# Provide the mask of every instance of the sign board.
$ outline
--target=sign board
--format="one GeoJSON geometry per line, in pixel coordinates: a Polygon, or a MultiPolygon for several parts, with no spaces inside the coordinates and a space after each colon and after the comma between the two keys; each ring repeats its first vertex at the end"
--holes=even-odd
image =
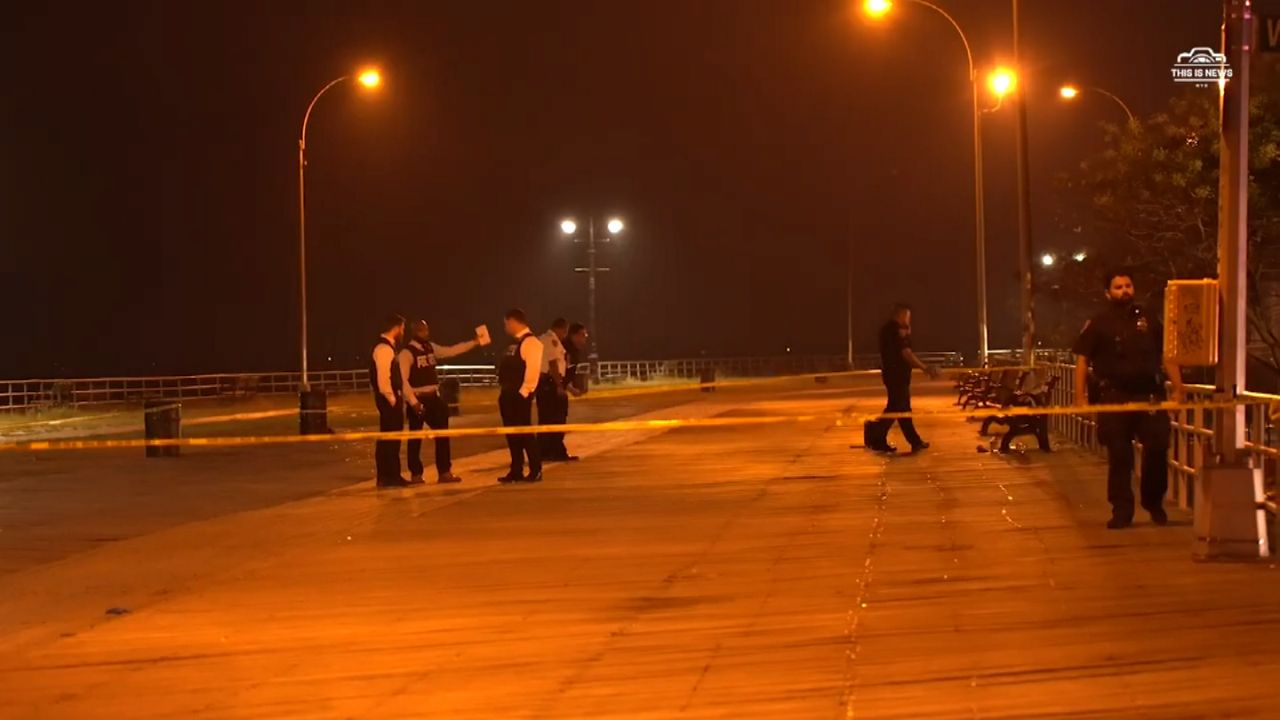
{"type": "Polygon", "coordinates": [[[1260,52],[1280,52],[1280,15],[1259,15],[1255,20],[1258,36],[1256,46],[1260,52]]]}
{"type": "Polygon", "coordinates": [[[1168,282],[1165,293],[1164,357],[1183,367],[1203,367],[1216,365],[1218,361],[1218,342],[1219,286],[1215,279],[1199,280],[1172,280],[1168,282]]]}

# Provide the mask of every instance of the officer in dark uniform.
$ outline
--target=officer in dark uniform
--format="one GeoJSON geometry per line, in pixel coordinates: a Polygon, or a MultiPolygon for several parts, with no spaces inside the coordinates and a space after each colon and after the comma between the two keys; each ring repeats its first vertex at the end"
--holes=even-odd
{"type": "MultiPolygon", "coordinates": [[[[500,388],[499,408],[503,426],[531,426],[534,394],[539,383],[543,344],[530,330],[524,311],[518,309],[508,310],[504,317],[504,326],[507,333],[515,342],[501,359],[497,370],[500,388]]],[[[542,465],[536,434],[506,434],[511,460],[509,472],[497,480],[502,483],[537,482],[542,479],[542,465]],[[526,456],[528,461],[528,475],[523,474],[526,456]]]]}
{"type": "MultiPolygon", "coordinates": [[[[430,329],[426,320],[416,320],[410,327],[410,340],[398,356],[398,363],[405,383],[403,393],[408,406],[407,418],[409,431],[420,431],[425,425],[434,430],[444,430],[449,428],[449,408],[440,395],[437,361],[458,356],[478,346],[479,340],[475,339],[444,347],[430,340],[430,329]]],[[[439,483],[456,483],[462,480],[452,472],[450,438],[438,436],[435,440],[435,464],[439,483]]],[[[424,468],[421,457],[422,438],[412,438],[407,443],[408,464],[411,476],[410,484],[424,484],[424,468]]]]}
{"type": "MultiPolygon", "coordinates": [[[[879,336],[879,347],[881,355],[881,376],[888,397],[884,413],[908,413],[912,411],[910,387],[913,369],[920,369],[935,378],[937,372],[919,360],[912,349],[911,338],[911,307],[902,303],[895,305],[891,318],[882,326],[879,336]]],[[[894,423],[894,419],[879,418],[864,425],[864,444],[870,450],[883,453],[895,453],[897,448],[888,443],[888,434],[894,423]]],[[[929,448],[929,444],[920,437],[911,418],[899,418],[897,422],[913,453],[917,453],[929,448]]]]}
{"type": "MultiPolygon", "coordinates": [[[[378,411],[380,432],[401,432],[404,427],[403,380],[399,365],[396,361],[396,348],[403,336],[406,322],[402,316],[393,314],[386,317],[382,324],[382,333],[375,342],[371,355],[369,378],[375,404],[378,411]]],[[[375,442],[376,479],[378,487],[401,487],[410,484],[401,474],[399,456],[400,440],[379,440],[375,442]]]]}
{"type": "MultiPolygon", "coordinates": [[[[1084,405],[1094,400],[1102,404],[1139,403],[1157,403],[1165,399],[1165,378],[1170,382],[1175,402],[1182,397],[1182,380],[1178,365],[1163,360],[1163,328],[1158,318],[1134,302],[1134,287],[1130,270],[1115,270],[1103,277],[1108,307],[1087,323],[1071,350],[1077,355],[1075,404],[1084,405]]],[[[1156,524],[1163,525],[1168,521],[1163,502],[1168,482],[1167,456],[1170,436],[1170,419],[1166,411],[1144,409],[1131,412],[1101,413],[1098,419],[1098,436],[1108,451],[1108,499],[1112,507],[1112,517],[1106,527],[1120,529],[1132,525],[1135,508],[1132,480],[1135,438],[1144,445],[1140,492],[1141,504],[1156,524]]]]}

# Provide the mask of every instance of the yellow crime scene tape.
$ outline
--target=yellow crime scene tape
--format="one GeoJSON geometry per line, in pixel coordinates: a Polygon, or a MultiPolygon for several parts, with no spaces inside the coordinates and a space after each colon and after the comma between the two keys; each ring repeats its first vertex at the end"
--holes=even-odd
{"type": "Polygon", "coordinates": [[[1079,415],[1133,412],[1172,412],[1221,409],[1249,403],[1244,399],[1204,402],[1133,403],[1069,406],[986,408],[978,411],[952,408],[891,413],[868,412],[817,413],[783,416],[752,416],[679,419],[623,420],[594,423],[578,423],[508,427],[459,428],[443,430],[399,431],[353,431],[314,435],[281,435],[205,438],[90,440],[36,440],[0,443],[0,452],[143,448],[148,447],[215,447],[356,442],[361,441],[476,437],[545,432],[582,433],[685,428],[712,428],[790,424],[826,420],[838,426],[850,426],[875,419],[964,419],[989,416],[1004,418],[1032,416],[1079,415]]]}

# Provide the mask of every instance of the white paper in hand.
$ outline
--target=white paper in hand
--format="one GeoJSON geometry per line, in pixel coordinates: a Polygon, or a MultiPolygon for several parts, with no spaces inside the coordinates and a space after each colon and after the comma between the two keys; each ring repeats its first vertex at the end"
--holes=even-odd
{"type": "Polygon", "coordinates": [[[475,327],[476,338],[479,345],[483,347],[490,344],[491,340],[487,326],[483,325],[475,327]]]}

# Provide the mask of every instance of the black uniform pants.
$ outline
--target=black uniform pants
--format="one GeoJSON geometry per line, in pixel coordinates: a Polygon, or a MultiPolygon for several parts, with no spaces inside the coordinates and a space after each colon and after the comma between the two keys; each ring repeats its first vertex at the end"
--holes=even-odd
{"type": "Polygon", "coordinates": [[[1108,499],[1112,507],[1114,517],[1131,520],[1135,511],[1135,499],[1132,484],[1134,464],[1134,439],[1143,444],[1143,461],[1140,486],[1141,506],[1149,510],[1161,508],[1168,484],[1168,470],[1167,459],[1170,437],[1170,418],[1165,411],[1152,412],[1100,413],[1098,419],[1099,439],[1108,449],[1108,499]]]}
{"type": "MultiPolygon", "coordinates": [[[[527,434],[508,434],[506,438],[511,458],[510,472],[512,476],[523,474],[526,455],[530,474],[535,474],[541,471],[541,457],[535,433],[527,434]]],[[[509,427],[528,426],[532,425],[533,397],[522,397],[517,391],[504,391],[499,395],[499,408],[503,425],[509,427]]]]}
{"type": "MultiPolygon", "coordinates": [[[[424,393],[416,395],[422,409],[421,414],[411,411],[407,412],[408,428],[411,432],[422,430],[424,425],[433,430],[443,430],[449,428],[449,413],[447,405],[438,393],[424,393]]],[[[435,451],[435,466],[439,475],[447,474],[451,469],[451,446],[449,437],[438,437],[434,439],[435,451]]],[[[414,438],[407,441],[408,467],[412,475],[419,476],[423,474],[424,468],[421,457],[421,448],[424,441],[420,438],[414,438]]]]}
{"type": "MultiPolygon", "coordinates": [[[[558,392],[556,381],[549,375],[542,375],[535,395],[537,408],[539,425],[562,425],[567,422],[568,412],[568,398],[567,393],[558,392]]],[[[564,444],[564,432],[540,432],[537,437],[542,457],[563,459],[569,455],[564,444]]]]}
{"type": "MultiPolygon", "coordinates": [[[[400,440],[379,440],[375,442],[376,477],[379,481],[396,480],[401,476],[399,453],[400,449],[400,440]]],[[[375,394],[375,402],[379,415],[379,431],[384,432],[398,432],[404,430],[404,402],[398,398],[395,404],[388,402],[386,398],[380,394],[375,394]]]]}
{"type": "MultiPolygon", "coordinates": [[[[888,396],[884,413],[902,413],[911,412],[910,377],[904,379],[894,378],[883,378],[888,396]]],[[[868,424],[864,434],[867,447],[882,447],[887,445],[888,434],[896,420],[880,418],[868,424]]],[[[907,442],[914,447],[924,442],[916,430],[912,418],[902,418],[897,421],[907,442]]]]}

